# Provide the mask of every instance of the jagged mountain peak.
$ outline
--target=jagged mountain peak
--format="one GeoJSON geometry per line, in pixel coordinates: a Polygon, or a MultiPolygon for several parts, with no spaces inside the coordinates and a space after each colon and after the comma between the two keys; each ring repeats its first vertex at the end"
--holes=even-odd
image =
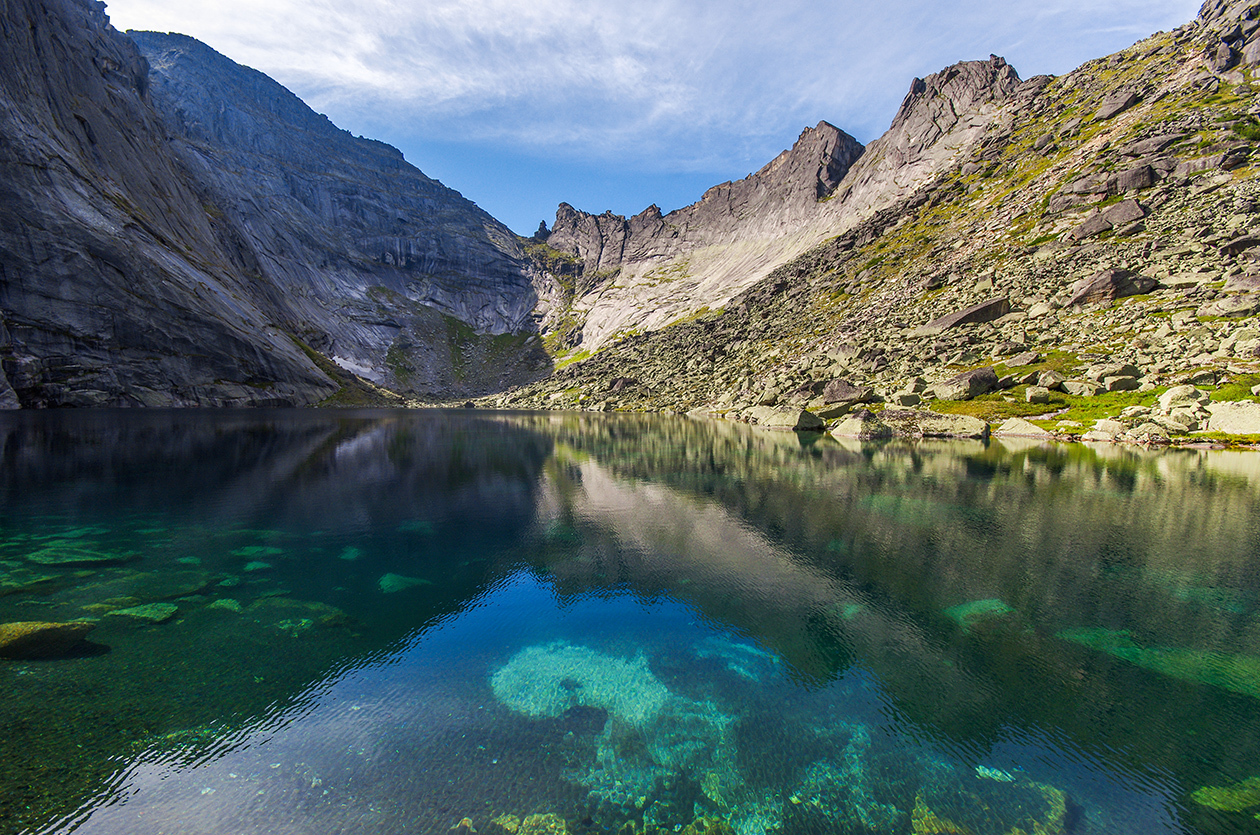
{"type": "Polygon", "coordinates": [[[959,62],[924,78],[915,78],[890,127],[890,132],[915,136],[917,141],[932,142],[935,127],[936,136],[948,130],[941,123],[952,124],[961,116],[989,103],[1000,103],[1017,91],[1022,83],[1015,69],[999,56],[991,55],[988,60],[959,62]]]}
{"type": "Polygon", "coordinates": [[[1260,4],[1252,0],[1206,0],[1201,7],[1197,17],[1199,21],[1210,24],[1228,22],[1234,23],[1245,22],[1252,22],[1260,20],[1260,4]]]}

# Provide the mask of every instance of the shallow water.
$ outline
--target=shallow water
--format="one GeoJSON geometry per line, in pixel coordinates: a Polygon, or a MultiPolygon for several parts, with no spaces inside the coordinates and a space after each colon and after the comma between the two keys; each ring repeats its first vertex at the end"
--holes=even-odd
{"type": "MultiPolygon", "coordinates": [[[[87,642],[40,659],[0,659],[0,830],[37,833],[447,833],[466,817],[479,833],[511,831],[511,816],[557,815],[571,832],[677,831],[701,817],[724,819],[737,833],[1260,833],[1260,454],[1007,443],[857,444],[678,418],[560,414],[294,411],[15,414],[0,417],[0,623],[92,619],[87,642]]],[[[537,834],[557,818],[533,818],[516,831],[537,834]]]]}

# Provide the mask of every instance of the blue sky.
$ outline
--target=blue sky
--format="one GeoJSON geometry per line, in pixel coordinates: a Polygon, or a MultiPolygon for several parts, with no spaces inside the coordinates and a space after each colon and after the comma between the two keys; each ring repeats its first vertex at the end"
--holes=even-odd
{"type": "Polygon", "coordinates": [[[181,32],[273,77],[344,129],[394,144],[417,167],[468,197],[519,233],[529,235],[563,200],[587,211],[633,214],[655,202],[666,212],[695,201],[710,185],[748,175],[791,144],[803,128],[826,119],[866,143],[885,131],[912,80],[958,61],[1002,54],[1023,76],[1056,74],[1193,19],[1199,3],[1180,0],[982,0],[961,4],[908,0],[857,3],[810,0],[545,0],[213,0],[108,0],[108,11],[116,28],[181,32]]]}

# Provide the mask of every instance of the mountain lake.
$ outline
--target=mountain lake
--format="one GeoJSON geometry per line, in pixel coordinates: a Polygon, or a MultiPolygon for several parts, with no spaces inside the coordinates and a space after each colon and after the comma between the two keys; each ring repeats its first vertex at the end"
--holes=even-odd
{"type": "Polygon", "coordinates": [[[0,774],[0,832],[140,835],[426,833],[468,835],[915,833],[986,835],[1260,832],[1260,453],[1013,441],[860,443],[683,417],[522,412],[285,410],[281,411],[67,411],[0,415],[0,774]]]}

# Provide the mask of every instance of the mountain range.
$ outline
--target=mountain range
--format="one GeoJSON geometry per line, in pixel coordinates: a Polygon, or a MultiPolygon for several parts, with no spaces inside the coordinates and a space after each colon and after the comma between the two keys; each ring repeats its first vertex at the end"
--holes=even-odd
{"type": "MultiPolygon", "coordinates": [[[[1260,133],[1253,74],[1260,61],[1260,9],[1242,0],[1208,0],[1194,21],[1060,76],[1023,79],[1002,58],[963,62],[913,82],[887,133],[865,146],[826,121],[803,131],[795,145],[743,180],[715,185],[696,203],[665,214],[651,206],[633,217],[586,213],[562,202],[551,227],[522,239],[457,192],[426,176],[389,145],[343,132],[275,81],[184,35],[117,31],[93,0],[8,0],[0,15],[0,405],[7,407],[480,403],[492,406],[697,411],[771,424],[797,409],[834,421],[862,414],[858,432],[877,431],[879,407],[923,407],[990,420],[1080,411],[1087,400],[1123,426],[1112,437],[1144,427],[1147,437],[1208,429],[1216,413],[1197,400],[1177,415],[1153,401],[1178,383],[1229,401],[1248,392],[1260,339],[1251,319],[1260,306],[1260,224],[1252,151],[1260,133]]],[[[1040,431],[1074,434],[1041,421],[1040,431]]]]}

